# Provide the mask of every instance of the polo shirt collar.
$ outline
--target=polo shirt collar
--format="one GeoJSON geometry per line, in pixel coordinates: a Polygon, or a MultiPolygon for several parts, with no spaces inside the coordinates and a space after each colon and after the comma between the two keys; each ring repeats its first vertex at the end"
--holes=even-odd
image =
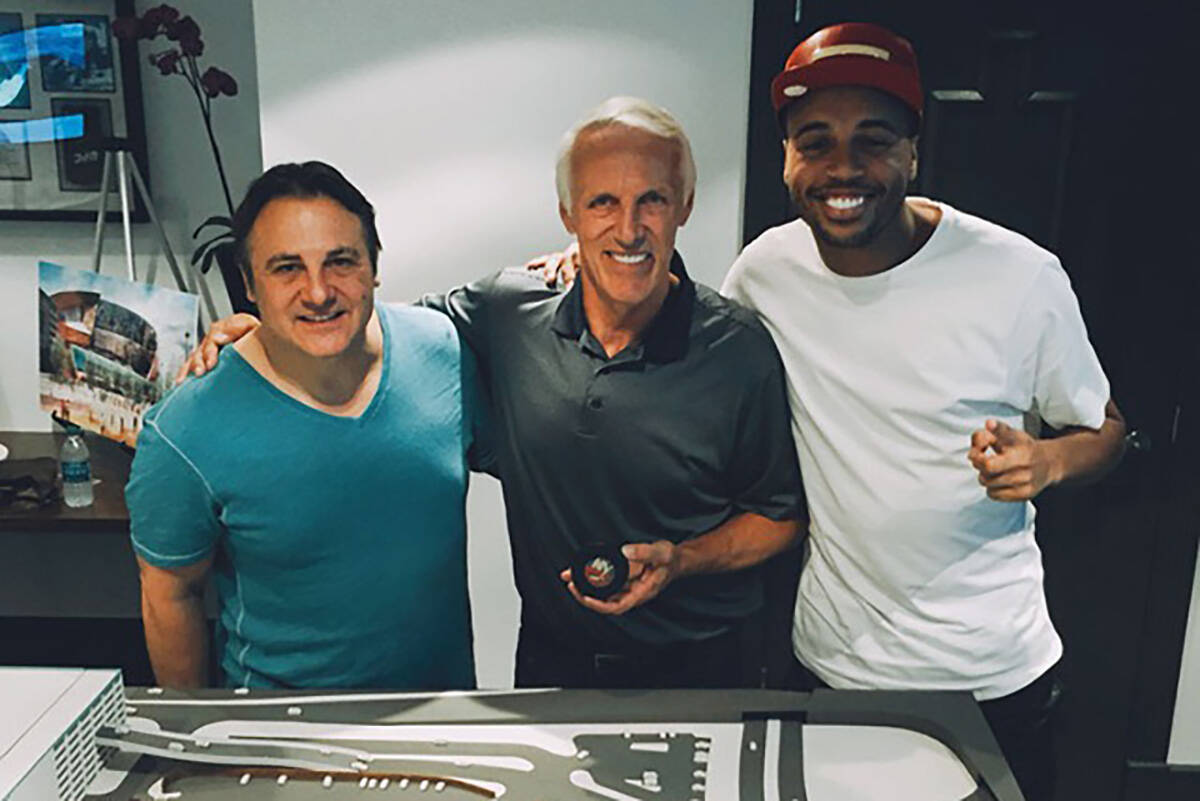
{"type": "MultiPolygon", "coordinates": [[[[663,305],[645,332],[639,346],[645,359],[652,362],[664,363],[680,359],[686,354],[695,294],[695,285],[688,275],[681,256],[675,250],[669,269],[679,280],[679,284],[670,291],[663,305]]],[[[552,327],[558,335],[578,341],[582,339],[588,327],[582,301],[581,281],[576,280],[568,292],[562,298],[556,311],[552,327]]]]}

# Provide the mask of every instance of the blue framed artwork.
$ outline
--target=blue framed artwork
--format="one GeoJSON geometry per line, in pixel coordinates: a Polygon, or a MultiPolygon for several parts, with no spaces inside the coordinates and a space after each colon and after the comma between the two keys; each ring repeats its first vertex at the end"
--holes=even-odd
{"type": "Polygon", "coordinates": [[[28,48],[26,44],[26,33],[21,15],[17,13],[0,13],[0,109],[30,109],[30,101],[28,48]]]}
{"type": "Polygon", "coordinates": [[[36,14],[35,18],[36,44],[43,91],[47,93],[76,92],[115,92],[114,43],[107,16],[92,14],[36,14]]]}
{"type": "MultiPolygon", "coordinates": [[[[133,0],[16,0],[0,9],[0,219],[59,220],[94,220],[97,213],[104,153],[116,138],[134,157],[144,177],[149,181],[136,42],[120,41],[112,33],[113,18],[133,15],[133,0]]],[[[145,221],[147,217],[139,195],[134,195],[133,220],[145,221]]],[[[120,204],[110,186],[109,218],[118,219],[120,204]]]]}

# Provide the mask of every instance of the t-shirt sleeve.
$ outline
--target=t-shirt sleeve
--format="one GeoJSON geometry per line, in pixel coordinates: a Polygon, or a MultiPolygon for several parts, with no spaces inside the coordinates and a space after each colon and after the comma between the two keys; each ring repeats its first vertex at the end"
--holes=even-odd
{"type": "Polygon", "coordinates": [[[461,379],[463,404],[464,440],[468,446],[467,455],[470,469],[479,472],[486,472],[497,477],[495,452],[493,447],[490,408],[486,385],[480,381],[476,359],[470,347],[463,344],[460,349],[461,379]]]}
{"type": "Polygon", "coordinates": [[[131,540],[135,552],[151,565],[164,568],[181,567],[201,561],[213,551],[223,529],[218,516],[218,507],[210,487],[194,466],[160,430],[154,422],[148,420],[140,434],[125,495],[130,517],[131,540]]]}
{"type": "Polygon", "coordinates": [[[1031,410],[1052,427],[1080,426],[1098,430],[1105,420],[1105,407],[1110,396],[1110,386],[1088,337],[1078,301],[1065,271],[1056,263],[1041,270],[1019,316],[1014,336],[1020,361],[1016,368],[1022,384],[1030,388],[1031,410]]]}
{"type": "Polygon", "coordinates": [[[782,368],[778,355],[767,334],[762,332],[770,351],[770,365],[754,390],[747,392],[739,415],[737,436],[730,468],[730,477],[735,491],[733,504],[741,511],[754,513],[776,520],[789,520],[801,516],[806,508],[795,446],[791,433],[790,416],[782,368]]]}
{"type": "Polygon", "coordinates": [[[744,275],[743,255],[739,255],[727,273],[720,288],[720,294],[743,305],[750,305],[744,291],[743,273],[744,275]]]}

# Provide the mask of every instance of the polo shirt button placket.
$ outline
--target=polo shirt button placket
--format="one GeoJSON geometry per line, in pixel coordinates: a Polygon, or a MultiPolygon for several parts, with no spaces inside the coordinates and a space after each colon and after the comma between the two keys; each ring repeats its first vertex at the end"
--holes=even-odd
{"type": "Polygon", "coordinates": [[[580,424],[576,433],[585,437],[594,437],[596,432],[595,427],[596,416],[603,406],[603,398],[596,393],[596,386],[601,376],[602,370],[596,370],[582,391],[580,414],[580,424]]]}

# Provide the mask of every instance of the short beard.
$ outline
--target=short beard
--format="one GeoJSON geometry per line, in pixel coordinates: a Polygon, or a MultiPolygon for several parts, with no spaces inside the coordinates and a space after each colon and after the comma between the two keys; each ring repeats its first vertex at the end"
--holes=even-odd
{"type": "Polygon", "coordinates": [[[818,222],[813,220],[806,220],[810,228],[822,242],[833,247],[846,248],[860,248],[869,245],[878,235],[882,229],[873,226],[847,236],[837,236],[828,230],[818,222]]]}
{"type": "Polygon", "coordinates": [[[792,195],[792,200],[799,216],[804,219],[819,240],[829,246],[841,248],[860,248],[868,246],[897,219],[903,210],[906,198],[903,194],[892,209],[878,209],[879,213],[869,226],[855,233],[846,235],[838,235],[823,226],[818,215],[815,211],[809,216],[804,213],[805,209],[813,207],[821,201],[816,200],[806,203],[792,195]]]}

